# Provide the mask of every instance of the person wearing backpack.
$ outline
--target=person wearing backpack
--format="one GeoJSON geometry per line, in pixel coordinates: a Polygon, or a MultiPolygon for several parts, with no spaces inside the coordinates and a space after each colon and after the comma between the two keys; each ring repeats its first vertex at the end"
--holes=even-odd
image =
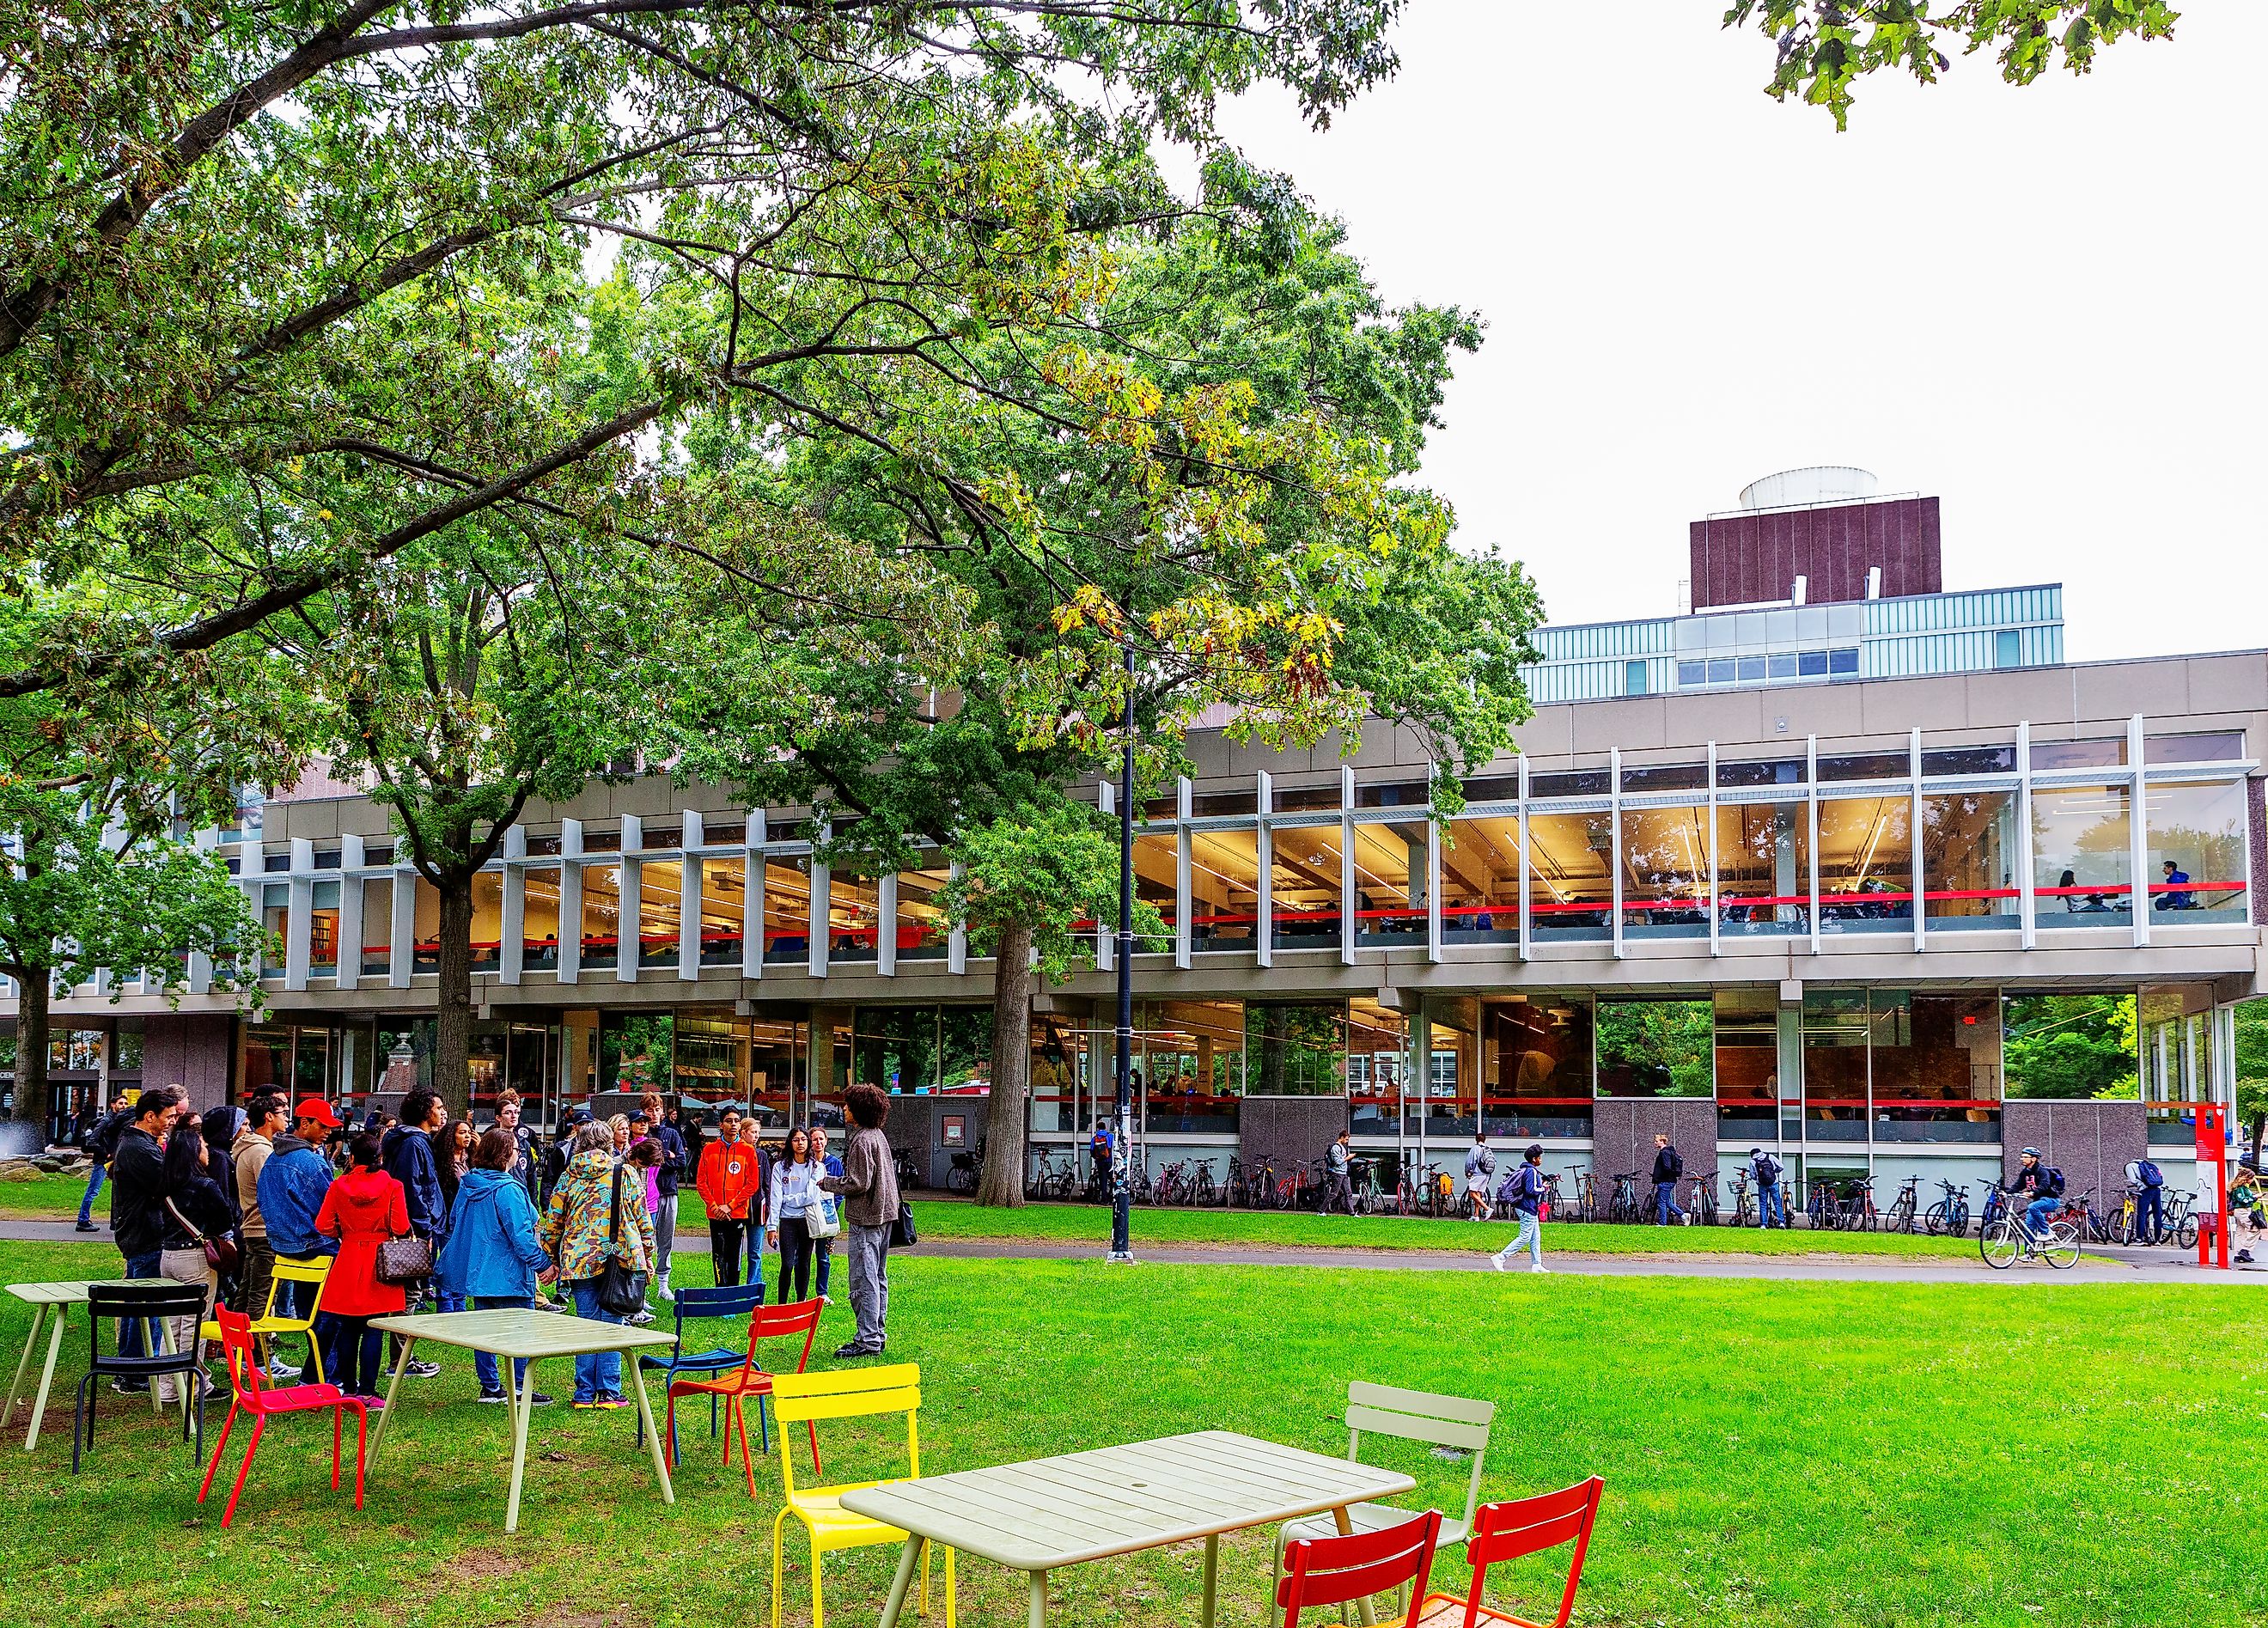
{"type": "Polygon", "coordinates": [[[135,1121],[134,1100],[139,1092],[123,1092],[119,1107],[89,1128],[79,1144],[93,1160],[77,1216],[76,1230],[84,1234],[99,1231],[92,1216],[92,1206],[104,1184],[121,1131],[135,1121]]]}
{"type": "Polygon", "coordinates": [[[1676,1204],[1676,1186],[1683,1175],[1683,1168],[1682,1157],[1666,1133],[1657,1133],[1654,1138],[1657,1149],[1652,1174],[1654,1193],[1657,1225],[1668,1226],[1673,1214],[1682,1224],[1686,1219],[1686,1212],[1676,1204]]]}
{"type": "Polygon", "coordinates": [[[2021,1149],[2020,1168],[2007,1190],[2026,1199],[2023,1220],[2028,1242],[2036,1245],[2043,1239],[2048,1218],[2059,1207],[2064,1190],[2064,1178],[2058,1168],[2043,1164],[2038,1148],[2027,1146],[2021,1149]]]}
{"type": "Polygon", "coordinates": [[[2163,1229],[2162,1192],[2163,1178],[2161,1169],[2153,1160],[2146,1158],[2135,1161],[2128,1168],[2137,1188],[2135,1225],[2137,1236],[2153,1243],[2159,1241],[2163,1229]]]}
{"type": "Polygon", "coordinates": [[[1492,1218],[1491,1198],[1496,1168],[1496,1156],[1487,1143],[1485,1129],[1476,1131],[1474,1146],[1469,1150],[1464,1164],[1464,1173],[1469,1220],[1485,1221],[1492,1218]]]}
{"type": "Polygon", "coordinates": [[[1541,1240],[1541,1209],[1547,1190],[1540,1169],[1543,1150],[1540,1145],[1530,1145],[1524,1153],[1522,1165],[1508,1177],[1504,1190],[1520,1226],[1514,1240],[1491,1258],[1495,1270],[1506,1271],[1508,1258],[1525,1247],[1531,1255],[1531,1272],[1548,1272],[1543,1263],[1541,1240]]]}
{"type": "Polygon", "coordinates": [[[1758,1195],[1759,1231],[1768,1229],[1776,1224],[1785,1229],[1787,1224],[1780,1192],[1783,1167],[1777,1158],[1759,1146],[1752,1146],[1749,1155],[1749,1175],[1758,1195]]]}

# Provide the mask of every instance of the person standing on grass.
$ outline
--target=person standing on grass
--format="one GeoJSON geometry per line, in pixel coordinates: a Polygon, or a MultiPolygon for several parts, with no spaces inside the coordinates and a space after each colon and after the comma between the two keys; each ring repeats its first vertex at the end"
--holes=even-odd
{"type": "MultiPolygon", "coordinates": [[[[610,1125],[596,1122],[578,1128],[565,1175],[554,1191],[539,1228],[539,1238],[556,1265],[560,1282],[571,1291],[578,1316],[617,1324],[625,1319],[605,1309],[598,1299],[598,1282],[613,1249],[631,1271],[650,1271],[653,1247],[652,1227],[638,1191],[642,1177],[637,1165],[618,1163],[613,1154],[614,1133],[610,1125]]],[[[581,1410],[618,1408],[628,1404],[621,1389],[621,1353],[610,1352],[577,1356],[572,1406],[581,1410]]]]}
{"type": "MultiPolygon", "coordinates": [[[[235,1224],[226,1197],[212,1176],[199,1121],[185,1116],[167,1135],[162,1163],[160,1277],[202,1289],[204,1300],[197,1315],[168,1319],[166,1331],[171,1351],[178,1352],[199,1349],[199,1325],[213,1308],[220,1277],[204,1252],[204,1241],[229,1238],[235,1224]]],[[[183,1376],[162,1375],[158,1383],[159,1402],[173,1403],[183,1376]]]]}
{"type": "Polygon", "coordinates": [[[688,1168],[686,1145],[664,1108],[660,1094],[648,1092],[641,1103],[648,1118],[647,1134],[658,1143],[664,1155],[655,1175],[654,1186],[658,1200],[654,1214],[656,1236],[657,1298],[665,1302],[672,1300],[671,1272],[680,1180],[688,1168]]]}
{"type": "Polygon", "coordinates": [[[1476,1131],[1474,1145],[1469,1150],[1464,1165],[1469,1220],[1484,1221],[1492,1219],[1491,1194],[1496,1169],[1496,1158],[1487,1141],[1485,1129],[1476,1131]]]}
{"type": "MultiPolygon", "coordinates": [[[[247,1125],[236,1140],[232,1174],[243,1250],[240,1265],[245,1314],[256,1320],[267,1315],[275,1258],[259,1199],[258,1184],[261,1172],[273,1157],[275,1138],[285,1131],[286,1099],[271,1092],[254,1096],[247,1107],[247,1125]]],[[[264,1369],[272,1368],[273,1361],[263,1337],[254,1339],[255,1354],[264,1369]]]]}
{"type": "Polygon", "coordinates": [[[1541,1169],[1543,1150],[1540,1145],[1531,1145],[1526,1151],[1521,1166],[1510,1182],[1512,1209],[1519,1222],[1514,1240],[1491,1258],[1496,1271],[1506,1270],[1509,1258],[1524,1248],[1530,1252],[1532,1272],[1548,1272],[1543,1263],[1541,1237],[1541,1207],[1547,1191],[1541,1169]]]}
{"type": "Polygon", "coordinates": [[[92,1206],[104,1184],[121,1133],[136,1119],[134,1099],[137,1094],[129,1091],[122,1094],[121,1103],[94,1126],[83,1145],[93,1161],[78,1212],[76,1231],[92,1234],[99,1230],[92,1219],[92,1206]]]}
{"type": "Polygon", "coordinates": [[[1347,1215],[1353,1215],[1351,1179],[1351,1131],[1342,1130],[1326,1150],[1324,1201],[1320,1214],[1328,1217],[1335,1205],[1343,1206],[1347,1215]]]}
{"type": "Polygon", "coordinates": [[[778,1254],[777,1301],[783,1304],[808,1298],[814,1241],[809,1230],[810,1214],[827,1199],[816,1185],[825,1168],[813,1159],[811,1135],[806,1127],[791,1129],[782,1156],[774,1161],[770,1182],[768,1242],[778,1254]]]}
{"type": "Polygon", "coordinates": [[[1681,1223],[1686,1219],[1686,1212],[1676,1202],[1676,1186],[1683,1175],[1683,1166],[1682,1157],[1666,1133],[1658,1133],[1654,1138],[1656,1151],[1652,1175],[1654,1194],[1657,1225],[1668,1226],[1673,1214],[1681,1223]]]}
{"type": "MultiPolygon", "coordinates": [[[[403,1189],[413,1234],[425,1240],[436,1254],[446,1241],[447,1212],[434,1151],[436,1136],[447,1122],[447,1109],[436,1094],[421,1087],[405,1094],[397,1124],[384,1133],[381,1143],[384,1168],[403,1189]]],[[[413,1358],[403,1371],[411,1377],[430,1378],[439,1374],[438,1364],[413,1358]]],[[[388,1360],[399,1359],[401,1342],[397,1335],[388,1339],[388,1360]]],[[[415,1299],[421,1303],[429,1284],[419,1283],[415,1299]]]]}
{"type": "MultiPolygon", "coordinates": [[[[815,1168],[814,1176],[841,1177],[844,1172],[841,1160],[828,1153],[828,1132],[823,1125],[814,1123],[809,1127],[811,1154],[815,1168]]],[[[835,1245],[834,1237],[814,1239],[816,1296],[826,1305],[833,1304],[828,1292],[832,1256],[835,1245]]]]}
{"type": "Polygon", "coordinates": [[[758,1159],[754,1145],[741,1140],[743,1116],[737,1109],[726,1109],[719,1119],[719,1136],[703,1149],[696,1184],[706,1211],[711,1242],[712,1271],[718,1287],[739,1285],[743,1235],[753,1204],[759,1175],[758,1159]]]}
{"type": "Polygon", "coordinates": [[[331,1381],[373,1408],[381,1404],[378,1387],[382,1341],[370,1324],[373,1317],[402,1314],[408,1303],[404,1286],[383,1281],[377,1275],[378,1248],[385,1239],[410,1236],[413,1230],[404,1185],[383,1168],[381,1138],[365,1131],[349,1141],[349,1168],[327,1190],[314,1225],[319,1232],[338,1241],[339,1252],[323,1287],[324,1309],[335,1318],[331,1381]]]}
{"type": "Polygon", "coordinates": [[[1783,1168],[1777,1158],[1758,1146],[1752,1146],[1749,1155],[1749,1174],[1758,1196],[1759,1231],[1777,1225],[1784,1228],[1787,1226],[1780,1190],[1783,1168]]]}
{"type": "Polygon", "coordinates": [[[854,1128],[843,1160],[843,1175],[820,1177],[818,1186],[843,1198],[845,1230],[850,1256],[850,1290],[856,1322],[855,1336],[834,1353],[839,1359],[880,1354],[885,1350],[887,1303],[887,1257],[890,1232],[901,1208],[893,1154],[883,1128],[888,1111],[888,1097],[869,1082],[853,1085],[846,1094],[844,1107],[854,1128]]]}
{"type": "MultiPolygon", "coordinates": [[[[169,1086],[144,1090],[136,1102],[134,1120],[121,1131],[111,1162],[111,1224],[114,1243],[124,1259],[124,1278],[153,1279],[160,1277],[166,1219],[162,1205],[165,1176],[162,1144],[184,1113],[180,1088],[169,1086]]],[[[144,1355],[144,1322],[129,1320],[121,1328],[119,1349],[122,1355],[144,1355]]],[[[147,1393],[147,1381],[121,1379],[113,1381],[113,1390],[123,1393],[147,1393]]]]}
{"type": "Polygon", "coordinates": [[[498,1097],[495,1127],[505,1131],[514,1138],[514,1157],[507,1173],[523,1186],[533,1202],[538,1196],[540,1159],[534,1146],[534,1135],[523,1123],[523,1101],[517,1092],[507,1087],[498,1097]]]}
{"type": "MultiPolygon", "coordinates": [[[[511,1172],[519,1148],[512,1131],[499,1125],[484,1131],[474,1148],[472,1163],[459,1185],[450,1217],[447,1241],[436,1263],[436,1277],[444,1294],[478,1309],[532,1309],[539,1281],[551,1277],[551,1264],[538,1235],[536,1213],[525,1187],[511,1172]]],[[[507,1402],[497,1357],[484,1351],[475,1355],[480,1403],[507,1402]]],[[[526,1360],[514,1360],[513,1386],[518,1390],[525,1381],[526,1360]]],[[[536,1405],[550,1404],[552,1396],[537,1393],[529,1399],[536,1405]]]]}

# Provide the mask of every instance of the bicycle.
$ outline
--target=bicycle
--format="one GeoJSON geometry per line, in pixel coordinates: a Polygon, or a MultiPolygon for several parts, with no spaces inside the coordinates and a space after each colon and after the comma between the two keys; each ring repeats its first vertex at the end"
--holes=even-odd
{"type": "Polygon", "coordinates": [[[1718,1190],[1718,1174],[1713,1171],[1705,1176],[1693,1178],[1693,1191],[1689,1203],[1689,1211],[1695,1224],[1705,1226],[1717,1226],[1719,1222],[1718,1190]]]}
{"type": "Polygon", "coordinates": [[[2036,1235],[2026,1226],[2022,1209],[2006,1201],[2005,1193],[1999,1213],[1979,1227],[1979,1252],[1985,1264],[1995,1271],[2007,1271],[2024,1260],[2044,1258],[2055,1270],[2068,1270],[2077,1263],[2081,1251],[2081,1229],[2068,1219],[2071,1206],[2064,1205],[2047,1218],[2044,1231],[2036,1235]]]}
{"type": "Polygon", "coordinates": [[[1544,1186],[1544,1192],[1543,1201],[1543,1219],[1549,1219],[1557,1216],[1560,1201],[1559,1190],[1559,1176],[1556,1174],[1546,1174],[1542,1177],[1544,1186]]]}
{"type": "Polygon", "coordinates": [[[1376,1212],[1385,1207],[1388,1201],[1378,1175],[1378,1160],[1373,1157],[1352,1160],[1351,1178],[1353,1208],[1358,1214],[1376,1212]]]}
{"type": "Polygon", "coordinates": [[[1814,1179],[1805,1212],[1812,1230],[1840,1230],[1843,1224],[1841,1208],[1836,1198],[1833,1182],[1822,1179],[1814,1179]]]}
{"type": "Polygon", "coordinates": [[[1078,1184],[1076,1161],[1072,1155],[1035,1151],[1033,1154],[1035,1171],[1026,1178],[1026,1197],[1028,1201],[1068,1197],[1078,1184]]]}
{"type": "Polygon", "coordinates": [[[1964,1187],[1950,1182],[1940,1181],[1942,1197],[1930,1206],[1924,1218],[1926,1230],[1931,1236],[1946,1235],[1962,1237],[1966,1235],[1970,1220],[1969,1201],[1964,1187]]]}
{"type": "Polygon", "coordinates": [[[1221,1192],[1213,1177],[1209,1161],[1199,1161],[1190,1180],[1189,1202],[1195,1206],[1211,1206],[1222,1202],[1221,1192]]]}
{"type": "Polygon", "coordinates": [[[1632,1172],[1613,1175],[1614,1187],[1609,1202],[1608,1219],[1609,1222],[1629,1225],[1643,1224],[1645,1212],[1636,1185],[1643,1172],[1632,1172]]]}
{"type": "Polygon", "coordinates": [[[2170,1238],[2183,1250],[2193,1249],[2198,1241],[2199,1223],[2192,1210],[2196,1195],[2193,1191],[2185,1190],[2164,1194],[2165,1216],[2161,1225],[2158,1242],[2170,1238]]]}
{"type": "Polygon", "coordinates": [[[1756,1226],[1758,1219],[1756,1198],[1751,1195],[1748,1175],[1745,1171],[1734,1178],[1734,1224],[1742,1228],[1756,1226]]]}
{"type": "Polygon", "coordinates": [[[1187,1160],[1175,1160],[1169,1163],[1159,1179],[1157,1188],[1159,1203],[1169,1205],[1181,1205],[1188,1203],[1192,1190],[1192,1182],[1187,1160]]]}
{"type": "Polygon", "coordinates": [[[1891,1209],[1884,1219],[1884,1231],[1911,1234],[1914,1232],[1918,1204],[1917,1192],[1919,1176],[1909,1176],[1906,1180],[1891,1209]]]}
{"type": "Polygon", "coordinates": [[[1562,1219],[1569,1222],[1583,1223],[1595,1219],[1594,1179],[1590,1170],[1577,1168],[1569,1173],[1574,1187],[1566,1214],[1562,1219]]]}
{"type": "Polygon", "coordinates": [[[946,1182],[948,1193],[973,1193],[977,1184],[985,1147],[984,1138],[981,1137],[974,1151],[964,1150],[953,1153],[946,1182]]]}

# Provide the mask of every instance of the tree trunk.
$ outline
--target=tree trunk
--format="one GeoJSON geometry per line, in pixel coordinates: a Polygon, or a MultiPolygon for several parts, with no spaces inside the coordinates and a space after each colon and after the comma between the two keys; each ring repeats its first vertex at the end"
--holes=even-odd
{"type": "Polygon", "coordinates": [[[32,968],[15,973],[18,991],[18,1006],[12,1117],[21,1123],[44,1125],[48,1116],[49,1081],[49,970],[45,968],[32,968]]]}
{"type": "Polygon", "coordinates": [[[437,1022],[432,1086],[453,1116],[463,1117],[470,1109],[469,1050],[472,1016],[470,934],[473,922],[473,872],[451,872],[437,887],[439,902],[437,1022]]]}
{"type": "Polygon", "coordinates": [[[1029,961],[1034,935],[1028,924],[1013,922],[1004,924],[997,954],[990,1052],[990,1090],[986,1118],[986,1151],[975,1202],[982,1205],[1016,1207],[1024,1204],[1027,1106],[1030,1062],[1030,1033],[1033,976],[1029,961]]]}

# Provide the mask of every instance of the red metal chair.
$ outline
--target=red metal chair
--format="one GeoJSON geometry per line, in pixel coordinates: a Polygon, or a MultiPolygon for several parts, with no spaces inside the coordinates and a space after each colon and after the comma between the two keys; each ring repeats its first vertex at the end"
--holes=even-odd
{"type": "Polygon", "coordinates": [[[1285,1552],[1285,1570],[1277,1587],[1276,1603],[1284,1609],[1283,1628],[1297,1628],[1302,1609],[1338,1605],[1410,1586],[1410,1598],[1423,1600],[1442,1521],[1440,1511],[1430,1511],[1409,1521],[1376,1530],[1335,1536],[1296,1539],[1285,1552]]]}
{"type": "Polygon", "coordinates": [[[1464,1600],[1440,1594],[1426,1598],[1412,1620],[1423,1628],[1474,1628],[1484,1624],[1500,1628],[1547,1628],[1519,1616],[1483,1606],[1481,1597],[1487,1568],[1497,1563],[1542,1551],[1572,1542],[1575,1545],[1557,1612],[1548,1628],[1567,1628],[1603,1490],[1603,1479],[1594,1476],[1576,1486],[1526,1499],[1484,1505],[1477,1512],[1466,1554],[1474,1569],[1470,1591],[1464,1600]]]}
{"type": "MultiPolygon", "coordinates": [[[[815,1300],[755,1309],[751,1313],[746,1357],[739,1369],[712,1375],[674,1380],[666,1388],[665,1440],[674,1466],[675,1457],[674,1402],[681,1396],[723,1398],[725,1409],[723,1465],[729,1470],[734,1430],[737,1425],[750,1496],[757,1495],[743,1409],[744,1398],[756,1396],[761,1412],[772,1389],[772,1375],[758,1361],[759,1344],[764,1339],[804,1337],[793,1372],[805,1373],[824,1302],[815,1300]]],[[[821,1473],[814,1420],[808,1424],[814,1473],[821,1473]]]]}
{"type": "Polygon", "coordinates": [[[223,1307],[216,1314],[234,1396],[196,1501],[205,1503],[235,1420],[240,1411],[253,1418],[253,1430],[222,1518],[225,1529],[231,1522],[267,1422],[273,1417],[294,1412],[328,1411],[334,1411],[333,1490],[339,1486],[344,1412],[350,1408],[357,1416],[357,1456],[354,1506],[362,1508],[367,1425],[367,1410],[360,1399],[346,1396],[335,1383],[313,1383],[282,1389],[269,1389],[254,1359],[249,1318],[223,1307]]]}

